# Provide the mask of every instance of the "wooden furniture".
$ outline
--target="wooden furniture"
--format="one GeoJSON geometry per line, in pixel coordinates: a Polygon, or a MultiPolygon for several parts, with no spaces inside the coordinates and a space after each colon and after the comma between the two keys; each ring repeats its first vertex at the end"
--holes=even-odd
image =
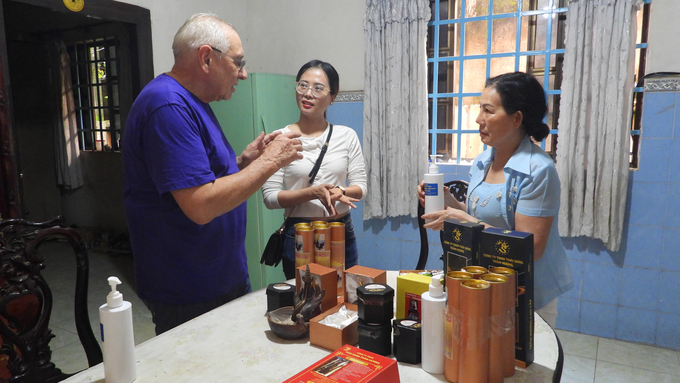
{"type": "Polygon", "coordinates": [[[0,351],[0,381],[25,382],[39,382],[44,383],[61,381],[70,375],[62,373],[51,361],[50,341],[54,336],[49,328],[49,323],[53,302],[51,290],[41,274],[44,258],[38,251],[40,244],[49,239],[59,238],[67,241],[73,248],[77,263],[75,286],[75,321],[78,335],[87,355],[89,365],[92,366],[102,362],[102,354],[89,322],[87,307],[88,274],[89,270],[87,252],[77,231],[64,226],[63,218],[59,217],[50,221],[37,223],[16,219],[0,221],[0,334],[2,345],[0,351]]]}
{"type": "MultiPolygon", "coordinates": [[[[264,314],[267,308],[265,289],[260,289],[215,309],[197,318],[136,346],[137,370],[137,383],[154,382],[281,382],[301,371],[329,354],[328,350],[310,345],[308,337],[298,340],[282,340],[271,332],[264,314]]],[[[514,376],[505,379],[504,383],[552,382],[558,363],[559,349],[555,332],[537,315],[535,324],[535,362],[525,369],[517,368],[514,376]]],[[[446,381],[443,375],[432,375],[426,372],[418,365],[398,363],[400,378],[402,383],[417,382],[422,383],[446,381]]],[[[104,383],[104,371],[101,363],[67,379],[63,383],[104,383]]],[[[395,287],[398,271],[387,271],[387,283],[395,287]]]]}

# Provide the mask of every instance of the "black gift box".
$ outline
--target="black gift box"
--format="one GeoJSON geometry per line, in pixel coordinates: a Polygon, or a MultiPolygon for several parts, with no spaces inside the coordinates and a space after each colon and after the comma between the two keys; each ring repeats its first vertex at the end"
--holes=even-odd
{"type": "Polygon", "coordinates": [[[525,368],[533,362],[534,358],[534,292],[533,261],[534,255],[533,234],[496,228],[488,228],[483,231],[480,255],[480,266],[488,268],[495,266],[513,268],[517,274],[516,329],[516,365],[525,368]]]}
{"type": "Polygon", "coordinates": [[[445,272],[452,271],[457,271],[467,266],[475,265],[479,265],[479,252],[481,240],[481,233],[484,228],[484,225],[468,221],[462,221],[454,219],[448,219],[444,221],[442,237],[442,244],[444,251],[443,259],[445,272]]]}

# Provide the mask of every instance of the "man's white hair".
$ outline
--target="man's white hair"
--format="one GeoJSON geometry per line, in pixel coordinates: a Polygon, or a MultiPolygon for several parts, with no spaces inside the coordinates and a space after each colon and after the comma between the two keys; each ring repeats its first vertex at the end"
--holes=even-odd
{"type": "Polygon", "coordinates": [[[217,49],[224,53],[228,51],[230,46],[230,42],[225,32],[225,26],[229,28],[234,29],[230,24],[220,19],[215,15],[210,13],[199,13],[191,16],[179,29],[174,38],[172,46],[174,56],[176,61],[187,53],[198,48],[203,45],[208,45],[217,49]]]}

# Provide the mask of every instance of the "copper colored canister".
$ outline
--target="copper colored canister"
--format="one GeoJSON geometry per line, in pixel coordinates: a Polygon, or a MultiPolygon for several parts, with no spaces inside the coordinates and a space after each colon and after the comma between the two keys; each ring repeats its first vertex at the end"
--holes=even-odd
{"type": "Polygon", "coordinates": [[[508,331],[503,335],[502,340],[504,354],[502,358],[503,362],[503,371],[505,377],[513,376],[515,372],[515,347],[516,321],[517,287],[517,279],[515,269],[504,267],[489,267],[490,272],[502,275],[507,278],[507,284],[509,288],[506,291],[507,296],[504,320],[504,326],[508,331]]]}
{"type": "Polygon", "coordinates": [[[479,266],[467,266],[463,268],[460,270],[471,273],[475,279],[479,279],[480,276],[489,272],[486,268],[479,266]]]}
{"type": "Polygon", "coordinates": [[[472,274],[462,271],[451,271],[446,274],[446,286],[447,300],[448,304],[445,315],[445,350],[444,371],[445,377],[449,382],[458,383],[458,376],[460,348],[461,324],[460,299],[461,281],[472,279],[472,274]]]}
{"type": "Polygon", "coordinates": [[[331,266],[331,230],[329,224],[320,225],[322,224],[314,225],[314,263],[324,266],[329,267],[331,266]]]}
{"type": "Polygon", "coordinates": [[[331,268],[336,269],[338,273],[338,296],[344,295],[344,280],[345,258],[345,224],[342,222],[330,222],[329,225],[331,229],[331,268]]]}
{"type": "Polygon", "coordinates": [[[508,296],[507,289],[511,287],[507,282],[507,278],[503,275],[492,273],[488,273],[481,276],[481,279],[490,283],[491,294],[490,313],[490,327],[489,352],[490,358],[488,383],[501,383],[504,381],[503,360],[504,354],[502,337],[506,332],[505,316],[507,309],[507,302],[508,296]]]}
{"type": "Polygon", "coordinates": [[[461,282],[460,304],[462,316],[461,337],[461,352],[459,360],[459,383],[474,383],[487,382],[489,374],[489,322],[491,294],[490,283],[479,279],[469,279],[461,282]]]}
{"type": "Polygon", "coordinates": [[[314,230],[308,227],[303,227],[297,228],[296,226],[295,233],[295,262],[296,268],[308,264],[313,260],[314,254],[314,230]]]}

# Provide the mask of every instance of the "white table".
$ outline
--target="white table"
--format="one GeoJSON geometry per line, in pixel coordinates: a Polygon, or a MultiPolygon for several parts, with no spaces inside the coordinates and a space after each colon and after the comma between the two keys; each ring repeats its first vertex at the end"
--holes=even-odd
{"type": "MultiPolygon", "coordinates": [[[[282,340],[271,332],[264,314],[267,307],[265,289],[260,289],[220,307],[195,319],[141,344],[136,347],[137,368],[137,383],[156,382],[239,382],[280,383],[329,354],[328,350],[310,345],[308,337],[295,341],[282,340]]],[[[514,376],[505,379],[505,383],[552,382],[554,372],[558,364],[559,348],[555,332],[536,314],[535,327],[535,361],[526,369],[517,368],[514,376]]],[[[419,365],[398,363],[401,383],[420,382],[447,382],[443,375],[432,375],[422,370],[419,365]]],[[[98,364],[62,382],[104,382],[103,364],[98,364]]],[[[395,286],[397,272],[389,271],[388,284],[395,286]]]]}

